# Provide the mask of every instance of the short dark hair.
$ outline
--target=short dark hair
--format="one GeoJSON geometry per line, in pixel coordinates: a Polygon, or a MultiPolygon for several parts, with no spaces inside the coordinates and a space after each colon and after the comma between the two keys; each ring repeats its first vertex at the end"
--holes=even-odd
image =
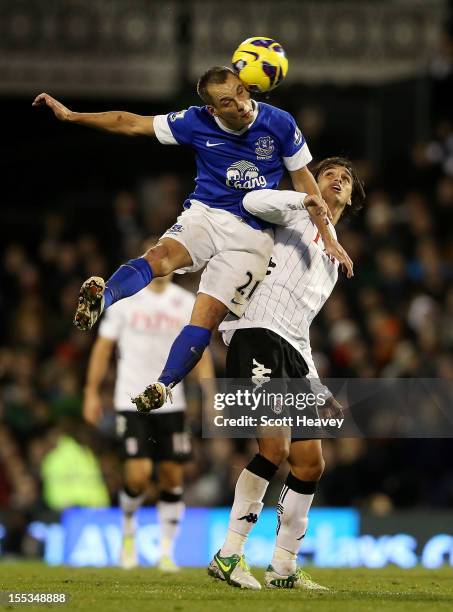
{"type": "Polygon", "coordinates": [[[197,92],[198,94],[205,104],[212,104],[212,99],[208,91],[208,86],[211,84],[221,84],[225,83],[231,74],[237,76],[237,74],[230,68],[226,66],[216,66],[209,69],[204,73],[200,77],[197,84],[197,92]]]}
{"type": "Polygon", "coordinates": [[[355,215],[363,206],[365,198],[365,191],[364,184],[358,175],[356,168],[350,160],[346,158],[337,156],[339,157],[329,157],[322,160],[317,164],[313,172],[314,177],[317,182],[319,176],[329,168],[336,166],[341,166],[347,169],[351,173],[352,178],[351,206],[347,208],[355,215]]]}

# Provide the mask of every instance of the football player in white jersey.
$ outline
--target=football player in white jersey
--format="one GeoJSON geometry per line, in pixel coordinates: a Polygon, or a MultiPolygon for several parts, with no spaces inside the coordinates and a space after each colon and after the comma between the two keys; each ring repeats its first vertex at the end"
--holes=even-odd
{"type": "MultiPolygon", "coordinates": [[[[32,105],[49,107],[58,119],[119,134],[157,137],[160,143],[187,145],[195,149],[197,165],[196,188],[184,203],[184,211],[162,237],[158,244],[139,258],[130,260],[118,269],[106,283],[99,277],[90,277],[82,286],[74,322],[80,329],[90,329],[103,311],[116,301],[134,294],[148,284],[152,278],[166,275],[174,271],[189,272],[205,268],[190,321],[173,343],[168,359],[159,378],[134,400],[139,411],[147,412],[164,404],[168,393],[197,363],[210,340],[211,334],[229,310],[237,315],[242,314],[248,300],[265,274],[273,244],[272,231],[269,224],[250,214],[242,205],[244,194],[256,189],[277,187],[285,169],[289,172],[295,191],[320,195],[316,182],[307,166],[312,158],[306,142],[293,117],[288,113],[270,105],[252,100],[249,92],[234,71],[225,67],[210,68],[199,80],[197,90],[205,105],[163,115],[143,116],[121,111],[98,113],[78,113],[72,111],[46,93],[37,96],[32,105]]],[[[322,201],[323,216],[313,216],[323,236],[326,250],[352,271],[352,262],[328,230],[326,220],[330,213],[322,201]]]]}
{"type": "MultiPolygon", "coordinates": [[[[332,292],[338,277],[338,262],[326,253],[322,239],[308,214],[294,209],[301,196],[291,191],[262,190],[248,194],[244,199],[244,205],[250,212],[279,225],[275,229],[275,242],[268,274],[256,290],[242,318],[223,322],[220,327],[228,345],[226,376],[233,379],[250,379],[255,375],[265,372],[267,379],[293,379],[318,378],[311,352],[309,334],[310,324],[332,292]]],[[[298,437],[294,431],[293,436],[263,437],[258,440],[259,452],[242,472],[237,481],[227,536],[221,549],[214,557],[208,569],[210,574],[235,586],[253,589],[261,588],[244,561],[243,549],[249,532],[257,521],[263,505],[262,501],[269,483],[281,463],[287,460],[291,467],[277,506],[278,525],[274,555],[265,575],[265,585],[270,588],[298,588],[325,590],[296,566],[296,557],[307,528],[308,514],[324,465],[320,440],[298,437]]],[[[365,195],[363,186],[352,164],[347,159],[336,157],[322,161],[314,173],[322,195],[332,214],[331,232],[345,209],[361,209],[365,195]]],[[[327,416],[341,416],[341,407],[325,387],[327,416]]]]}
{"type": "MultiPolygon", "coordinates": [[[[134,567],[137,563],[135,544],[136,523],[135,512],[143,504],[154,463],[159,491],[157,509],[161,536],[159,568],[164,571],[177,571],[173,556],[174,543],[184,511],[183,492],[183,464],[190,453],[190,436],[185,427],[186,401],[182,384],[175,389],[172,403],[149,415],[138,414],[130,398],[140,391],[150,377],[158,374],[162,361],[166,356],[173,340],[190,318],[195,296],[172,282],[170,275],[155,280],[147,287],[133,296],[116,304],[106,312],[99,329],[99,334],[91,352],[84,395],[84,418],[95,425],[102,413],[101,386],[108,369],[113,349],[117,347],[117,368],[114,400],[117,433],[122,442],[124,458],[124,489],[120,494],[120,505],[124,514],[121,565],[126,568],[134,567]]],[[[194,371],[198,379],[213,379],[215,375],[210,355],[207,350],[194,371]]]]}

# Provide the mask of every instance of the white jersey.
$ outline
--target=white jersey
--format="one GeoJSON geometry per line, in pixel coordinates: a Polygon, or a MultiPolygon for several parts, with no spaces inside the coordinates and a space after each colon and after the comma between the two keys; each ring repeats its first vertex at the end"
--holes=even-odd
{"type": "MultiPolygon", "coordinates": [[[[309,335],[310,324],[322,307],[334,288],[338,277],[338,262],[325,253],[323,242],[306,209],[279,211],[273,209],[273,216],[262,214],[264,218],[286,224],[275,227],[275,243],[267,275],[256,290],[244,314],[240,319],[226,320],[220,326],[225,341],[228,345],[235,329],[257,327],[269,329],[281,336],[301,353],[309,369],[308,378],[319,378],[312,358],[309,335]]],[[[336,237],[334,226],[330,225],[331,232],[336,237]]],[[[264,209],[255,212],[262,213],[264,209]]],[[[257,193],[256,198],[261,196],[257,193]]],[[[283,192],[273,192],[279,194],[283,192]]]]}
{"type": "MultiPolygon", "coordinates": [[[[147,288],[126,299],[119,301],[107,309],[102,319],[99,331],[99,336],[116,341],[118,350],[117,373],[114,396],[114,408],[120,411],[135,411],[136,407],[130,400],[143,391],[148,385],[157,380],[167,359],[173,341],[185,325],[189,323],[195,297],[192,293],[174,284],[170,283],[162,293],[156,293],[147,288]]],[[[186,409],[186,403],[183,385],[177,385],[173,391],[173,403],[168,402],[164,407],[158,410],[157,414],[179,411],[186,409]]]]}

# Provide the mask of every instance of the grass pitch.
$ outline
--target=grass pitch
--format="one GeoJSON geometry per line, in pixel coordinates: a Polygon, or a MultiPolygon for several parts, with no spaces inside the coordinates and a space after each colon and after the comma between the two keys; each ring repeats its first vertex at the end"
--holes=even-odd
{"type": "MultiPolygon", "coordinates": [[[[438,570],[385,568],[380,570],[352,569],[325,570],[315,569],[311,572],[314,579],[333,589],[328,594],[293,590],[263,590],[259,592],[245,591],[232,587],[208,577],[204,569],[186,569],[175,575],[165,575],[154,569],[143,568],[127,571],[114,568],[89,568],[49,567],[41,563],[29,562],[6,563],[0,563],[0,590],[21,593],[67,593],[71,597],[68,604],[6,604],[4,594],[0,610],[28,609],[41,610],[51,608],[66,610],[83,610],[109,612],[138,612],[142,611],[177,612],[288,612],[293,609],[300,609],[304,612],[322,612],[326,611],[359,612],[396,610],[401,611],[415,611],[453,610],[453,568],[445,568],[438,570]]],[[[254,570],[255,576],[262,581],[264,570],[254,570]]]]}

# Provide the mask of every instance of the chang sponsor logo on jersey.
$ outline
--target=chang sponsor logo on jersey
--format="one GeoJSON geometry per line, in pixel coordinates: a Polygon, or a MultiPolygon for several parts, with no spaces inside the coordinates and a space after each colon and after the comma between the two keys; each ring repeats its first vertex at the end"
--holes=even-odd
{"type": "Polygon", "coordinates": [[[229,166],[226,172],[226,186],[238,189],[254,189],[260,187],[265,187],[267,183],[265,176],[260,176],[258,167],[246,160],[242,160],[237,162],[236,162],[229,166]]]}

